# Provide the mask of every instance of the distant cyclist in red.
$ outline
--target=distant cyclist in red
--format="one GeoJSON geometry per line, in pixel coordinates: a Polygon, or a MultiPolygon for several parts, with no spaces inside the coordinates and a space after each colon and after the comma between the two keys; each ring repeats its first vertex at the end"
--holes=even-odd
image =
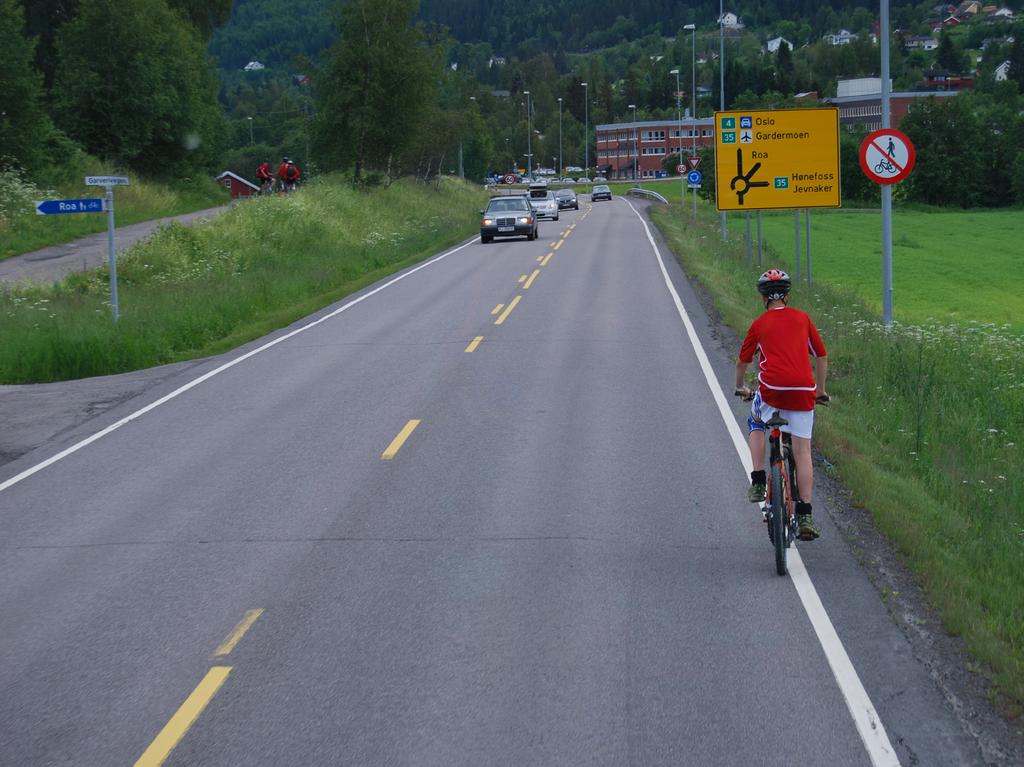
{"type": "Polygon", "coordinates": [[[285,157],[282,162],[277,171],[276,177],[281,181],[282,187],[285,191],[293,191],[298,181],[302,176],[298,168],[289,158],[285,157]]]}
{"type": "Polygon", "coordinates": [[[811,454],[815,401],[826,401],[827,353],[814,323],[805,312],[787,306],[791,283],[790,276],[781,270],[771,269],[759,276],[758,285],[766,310],[750,327],[741,348],[736,366],[736,393],[748,398],[753,393],[752,416],[748,418],[749,442],[753,466],[749,496],[752,503],[764,502],[766,489],[764,424],[777,411],[790,423],[781,430],[791,433],[800,501],[795,505],[800,540],[814,540],[820,534],[812,519],[813,468],[811,454]],[[756,353],[760,355],[757,391],[752,393],[745,385],[745,374],[756,353]],[[814,358],[813,376],[809,358],[814,358]]]}
{"type": "Polygon", "coordinates": [[[262,193],[270,191],[272,188],[274,180],[268,160],[264,160],[264,162],[258,166],[256,173],[257,181],[262,193]]]}

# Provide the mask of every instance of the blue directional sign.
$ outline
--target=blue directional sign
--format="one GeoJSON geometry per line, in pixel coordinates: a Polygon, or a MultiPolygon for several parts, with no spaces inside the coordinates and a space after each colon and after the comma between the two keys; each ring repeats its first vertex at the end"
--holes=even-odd
{"type": "Polygon", "coordinates": [[[702,179],[702,175],[701,171],[697,170],[691,170],[687,175],[687,179],[690,186],[695,187],[700,187],[702,179]]]}
{"type": "Polygon", "coordinates": [[[41,215],[48,215],[78,213],[98,213],[103,212],[103,199],[57,200],[40,201],[36,205],[36,214],[41,215]]]}

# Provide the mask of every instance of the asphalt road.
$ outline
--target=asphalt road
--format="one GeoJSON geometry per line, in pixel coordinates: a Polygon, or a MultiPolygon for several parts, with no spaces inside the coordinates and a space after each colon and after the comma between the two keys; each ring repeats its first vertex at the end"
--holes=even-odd
{"type": "MultiPolygon", "coordinates": [[[[318,315],[319,324],[294,334],[302,323],[224,358],[207,361],[0,469],[0,764],[33,765],[189,764],[204,765],[866,765],[871,747],[881,763],[978,764],[980,758],[823,512],[824,539],[799,550],[865,697],[850,699],[850,679],[813,623],[793,579],[777,577],[761,517],[747,501],[744,468],[713,394],[714,375],[728,387],[732,361],[709,343],[712,330],[675,264],[664,265],[710,356],[710,387],[639,216],[619,198],[541,225],[540,241],[476,242],[318,315]],[[206,373],[220,371],[80,449],[5,487],[5,482],[206,373]],[[866,705],[876,715],[867,737],[855,726],[866,705]]],[[[729,402],[726,415],[738,422],[742,406],[729,402]]]]}

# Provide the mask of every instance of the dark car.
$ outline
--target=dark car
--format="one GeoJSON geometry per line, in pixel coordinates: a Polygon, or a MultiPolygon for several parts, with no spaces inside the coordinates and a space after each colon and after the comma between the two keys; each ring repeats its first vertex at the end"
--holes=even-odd
{"type": "Polygon", "coordinates": [[[480,231],[481,243],[488,243],[495,237],[526,236],[528,240],[535,240],[538,232],[537,218],[527,197],[516,195],[492,197],[485,211],[481,211],[482,217],[480,231]]]}
{"type": "Polygon", "coordinates": [[[579,210],[578,198],[576,192],[571,189],[561,189],[555,192],[555,196],[559,209],[570,209],[579,210]]]}
{"type": "Polygon", "coordinates": [[[606,185],[598,185],[593,187],[591,194],[591,200],[592,202],[603,199],[611,201],[612,197],[610,188],[606,185]]]}

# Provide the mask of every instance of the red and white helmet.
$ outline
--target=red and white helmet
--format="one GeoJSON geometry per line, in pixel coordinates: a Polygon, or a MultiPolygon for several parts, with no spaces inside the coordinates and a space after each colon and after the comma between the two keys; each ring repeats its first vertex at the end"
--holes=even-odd
{"type": "Polygon", "coordinates": [[[782,300],[787,296],[791,288],[791,280],[788,274],[781,270],[772,268],[763,273],[759,278],[757,286],[760,293],[770,300],[782,300]]]}

